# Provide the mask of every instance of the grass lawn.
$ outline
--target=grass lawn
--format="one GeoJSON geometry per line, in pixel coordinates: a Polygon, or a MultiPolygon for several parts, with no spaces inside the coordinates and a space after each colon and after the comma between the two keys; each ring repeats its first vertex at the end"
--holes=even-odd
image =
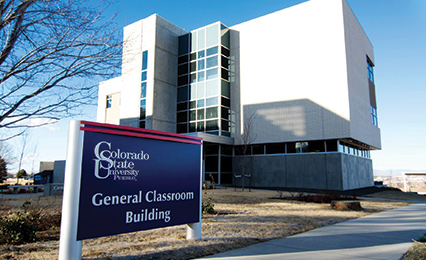
{"type": "MultiPolygon", "coordinates": [[[[361,201],[362,211],[339,211],[331,209],[329,203],[320,204],[289,200],[283,200],[277,199],[278,193],[271,191],[261,191],[255,190],[250,192],[231,189],[217,189],[203,192],[203,201],[211,197],[217,213],[204,215],[202,221],[202,240],[194,241],[185,240],[186,226],[178,226],[93,239],[83,241],[82,255],[83,259],[166,259],[192,259],[246,246],[272,239],[281,238],[328,225],[407,205],[407,203],[400,202],[378,201],[371,199],[361,201]]],[[[0,245],[0,259],[57,259],[59,242],[59,227],[55,226],[46,231],[39,232],[37,242],[20,245],[0,245]]],[[[54,221],[60,215],[61,197],[42,197],[31,201],[31,207],[36,207],[43,212],[42,216],[51,217],[54,221]]],[[[25,199],[0,199],[0,209],[2,216],[8,211],[17,209],[24,203],[25,199]]],[[[293,194],[284,193],[285,197],[293,194]]]]}

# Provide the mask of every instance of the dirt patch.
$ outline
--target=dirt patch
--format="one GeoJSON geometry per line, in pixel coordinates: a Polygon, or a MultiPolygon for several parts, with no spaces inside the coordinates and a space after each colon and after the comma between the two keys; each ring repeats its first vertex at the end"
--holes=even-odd
{"type": "MultiPolygon", "coordinates": [[[[82,255],[84,259],[191,259],[226,251],[273,239],[285,237],[317,228],[364,216],[369,214],[404,206],[408,203],[365,200],[361,200],[362,211],[339,211],[331,209],[330,204],[311,203],[271,199],[278,196],[278,192],[268,191],[258,191],[244,192],[229,189],[225,190],[209,190],[203,194],[203,200],[207,200],[210,196],[218,214],[203,215],[202,231],[203,239],[198,241],[189,241],[185,239],[186,226],[178,226],[87,240],[83,241],[82,255]]],[[[0,259],[57,259],[58,255],[59,235],[59,228],[53,228],[38,233],[39,238],[38,242],[15,246],[0,245],[0,259]]],[[[57,198],[43,197],[37,202],[48,212],[55,215],[60,207],[57,198]]],[[[3,201],[5,208],[18,208],[23,204],[23,199],[3,201]]],[[[284,196],[291,196],[291,194],[284,194],[284,196]]]]}

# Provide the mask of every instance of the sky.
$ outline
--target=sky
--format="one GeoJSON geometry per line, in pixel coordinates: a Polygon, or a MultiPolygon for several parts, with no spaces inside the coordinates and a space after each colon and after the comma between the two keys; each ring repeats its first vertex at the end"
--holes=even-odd
{"type": "MultiPolygon", "coordinates": [[[[403,171],[426,171],[426,32],[426,0],[347,0],[374,47],[375,57],[375,78],[379,126],[381,132],[382,150],[371,152],[375,174],[399,174],[403,171]]],[[[188,31],[219,21],[228,26],[232,26],[306,1],[300,0],[267,0],[263,1],[253,0],[179,0],[117,0],[106,10],[105,17],[116,15],[113,22],[120,28],[156,13],[167,20],[188,31]]],[[[66,156],[67,136],[69,119],[64,119],[55,124],[32,130],[30,137],[31,145],[25,155],[24,168],[28,171],[38,171],[38,161],[64,160],[66,156]]],[[[76,119],[96,121],[96,106],[86,108],[83,116],[76,119]]],[[[16,150],[21,140],[17,139],[10,143],[16,150]]],[[[16,170],[16,164],[10,166],[11,171],[16,170]]]]}

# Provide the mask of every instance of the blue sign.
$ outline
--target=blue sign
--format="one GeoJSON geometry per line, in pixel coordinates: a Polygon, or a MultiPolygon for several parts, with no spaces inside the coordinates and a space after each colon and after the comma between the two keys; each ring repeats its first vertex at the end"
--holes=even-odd
{"type": "Polygon", "coordinates": [[[200,184],[201,140],[190,140],[178,135],[168,136],[155,131],[140,133],[144,130],[138,129],[139,132],[129,132],[127,127],[113,130],[93,127],[95,128],[85,128],[83,146],[82,168],[78,219],[77,240],[85,239],[189,223],[195,223],[200,221],[200,184]]]}

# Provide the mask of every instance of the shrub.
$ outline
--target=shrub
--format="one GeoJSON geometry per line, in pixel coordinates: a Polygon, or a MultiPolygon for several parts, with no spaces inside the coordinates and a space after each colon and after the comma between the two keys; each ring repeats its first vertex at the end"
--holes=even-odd
{"type": "Polygon", "coordinates": [[[4,217],[0,217],[0,244],[21,244],[27,242],[34,242],[36,238],[36,231],[38,230],[40,221],[40,216],[38,212],[34,211],[28,211],[31,202],[25,201],[22,206],[23,210],[15,212],[10,213],[4,217]]]}
{"type": "Polygon", "coordinates": [[[420,242],[425,243],[426,241],[426,233],[420,237],[417,241],[420,242]]]}
{"type": "Polygon", "coordinates": [[[202,213],[207,214],[214,214],[217,212],[214,209],[214,205],[211,201],[212,199],[210,196],[207,201],[203,203],[202,204],[202,213]]]}
{"type": "Polygon", "coordinates": [[[18,193],[22,194],[20,193],[25,193],[28,191],[24,188],[19,188],[18,193]]]}
{"type": "Polygon", "coordinates": [[[10,244],[19,244],[27,242],[34,242],[36,238],[36,232],[38,225],[40,219],[27,212],[23,211],[17,211],[19,212],[10,213],[5,217],[0,217],[0,243],[3,244],[5,243],[10,244]]]}

